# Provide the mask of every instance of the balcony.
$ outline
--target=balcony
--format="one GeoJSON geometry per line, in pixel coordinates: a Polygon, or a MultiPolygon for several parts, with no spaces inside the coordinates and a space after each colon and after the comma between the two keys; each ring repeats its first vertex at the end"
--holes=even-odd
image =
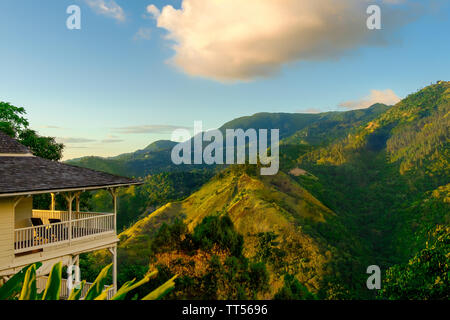
{"type": "Polygon", "coordinates": [[[68,211],[32,210],[32,217],[35,222],[39,221],[40,226],[36,223],[31,227],[22,228],[14,230],[14,254],[23,254],[48,247],[63,244],[70,244],[76,241],[102,235],[115,235],[115,213],[109,213],[77,212],[72,212],[71,220],[68,211]]]}

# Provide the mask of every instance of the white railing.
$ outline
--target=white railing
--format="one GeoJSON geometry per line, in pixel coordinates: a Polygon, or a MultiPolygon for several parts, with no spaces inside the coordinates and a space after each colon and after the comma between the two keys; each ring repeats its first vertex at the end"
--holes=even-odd
{"type": "Polygon", "coordinates": [[[79,219],[72,221],[72,239],[75,239],[106,232],[110,231],[114,231],[114,214],[95,216],[87,218],[79,219]]]}
{"type": "MultiPolygon", "coordinates": [[[[69,221],[69,211],[45,210],[32,210],[32,218],[40,218],[44,224],[50,224],[49,219],[58,219],[62,222],[65,221],[69,221]]],[[[72,220],[87,218],[106,215],[111,213],[88,212],[80,212],[72,211],[72,220]]]]}
{"type": "Polygon", "coordinates": [[[114,214],[101,214],[85,218],[49,224],[18,229],[15,230],[15,253],[20,253],[42,248],[47,246],[69,242],[73,239],[75,240],[95,235],[111,232],[115,232],[114,220],[114,214]]]}
{"type": "MultiPolygon", "coordinates": [[[[67,279],[61,279],[61,283],[60,298],[62,299],[66,299],[68,298],[70,294],[67,283],[67,279]]],[[[48,277],[49,276],[41,276],[36,279],[36,285],[38,293],[41,293],[45,288],[47,283],[48,277]]],[[[93,284],[86,281],[83,287],[81,295],[81,299],[83,299],[86,295],[88,291],[93,284]]],[[[109,300],[113,297],[114,293],[115,292],[111,289],[110,289],[107,294],[107,299],[109,300]]],[[[104,286],[104,290],[109,288],[111,286],[104,286]]]]}

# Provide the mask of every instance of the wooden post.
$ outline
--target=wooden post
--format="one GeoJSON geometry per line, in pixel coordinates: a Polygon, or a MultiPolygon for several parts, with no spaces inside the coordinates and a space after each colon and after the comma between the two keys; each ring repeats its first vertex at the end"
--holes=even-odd
{"type": "MultiPolygon", "coordinates": [[[[110,251],[113,255],[113,293],[116,294],[117,292],[117,244],[115,244],[111,249],[110,247],[110,251]]],[[[117,233],[117,204],[118,188],[110,188],[109,191],[113,199],[114,220],[114,232],[117,233]]]]}
{"type": "Polygon", "coordinates": [[[76,208],[76,217],[79,218],[80,218],[80,194],[82,193],[78,192],[75,194],[76,208]]]}
{"type": "Polygon", "coordinates": [[[116,188],[110,188],[109,191],[113,199],[113,203],[114,221],[114,230],[117,234],[117,203],[118,189],[116,188]]]}
{"type": "MultiPolygon", "coordinates": [[[[117,293],[117,244],[114,245],[114,246],[110,248],[110,252],[112,253],[113,257],[113,294],[117,293]]],[[[111,188],[107,190],[110,192],[110,193],[113,199],[114,221],[114,232],[117,233],[117,204],[118,188],[111,188]]]]}
{"type": "Polygon", "coordinates": [[[53,213],[55,210],[56,205],[55,200],[55,193],[51,193],[51,208],[50,208],[53,213]]]}
{"type": "Polygon", "coordinates": [[[80,213],[80,193],[78,192],[75,196],[75,202],[76,206],[75,207],[78,213],[79,211],[80,213]]]}
{"type": "Polygon", "coordinates": [[[69,222],[69,230],[68,234],[69,240],[69,245],[71,244],[72,236],[72,203],[75,197],[75,195],[69,192],[65,196],[66,200],[68,203],[69,222]]]}
{"type": "Polygon", "coordinates": [[[116,294],[117,292],[117,244],[114,245],[114,246],[109,249],[113,256],[113,268],[112,272],[113,278],[113,294],[116,294]]]}

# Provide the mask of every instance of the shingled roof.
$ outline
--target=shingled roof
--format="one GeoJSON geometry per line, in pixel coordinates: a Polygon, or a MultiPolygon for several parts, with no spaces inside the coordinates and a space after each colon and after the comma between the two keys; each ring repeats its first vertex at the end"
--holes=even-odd
{"type": "Polygon", "coordinates": [[[4,132],[0,131],[0,154],[31,154],[30,150],[25,146],[21,144],[17,141],[6,134],[4,132]]]}
{"type": "Polygon", "coordinates": [[[80,167],[65,164],[60,162],[52,161],[38,157],[32,156],[27,148],[8,136],[0,132],[0,197],[11,195],[22,195],[34,193],[42,193],[97,189],[109,187],[127,186],[142,183],[137,180],[80,167]]]}

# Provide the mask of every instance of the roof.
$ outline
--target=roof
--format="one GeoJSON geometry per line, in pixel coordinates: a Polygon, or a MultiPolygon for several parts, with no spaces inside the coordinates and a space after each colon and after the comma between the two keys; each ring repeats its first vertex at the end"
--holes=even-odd
{"type": "Polygon", "coordinates": [[[24,195],[28,194],[71,191],[82,190],[89,190],[113,187],[127,186],[142,183],[137,180],[119,176],[49,160],[38,157],[32,155],[29,150],[14,139],[0,132],[0,197],[15,195],[24,195]]]}
{"type": "Polygon", "coordinates": [[[31,154],[31,151],[25,146],[21,144],[16,140],[12,138],[5,133],[1,131],[0,132],[0,154],[31,154]]]}

